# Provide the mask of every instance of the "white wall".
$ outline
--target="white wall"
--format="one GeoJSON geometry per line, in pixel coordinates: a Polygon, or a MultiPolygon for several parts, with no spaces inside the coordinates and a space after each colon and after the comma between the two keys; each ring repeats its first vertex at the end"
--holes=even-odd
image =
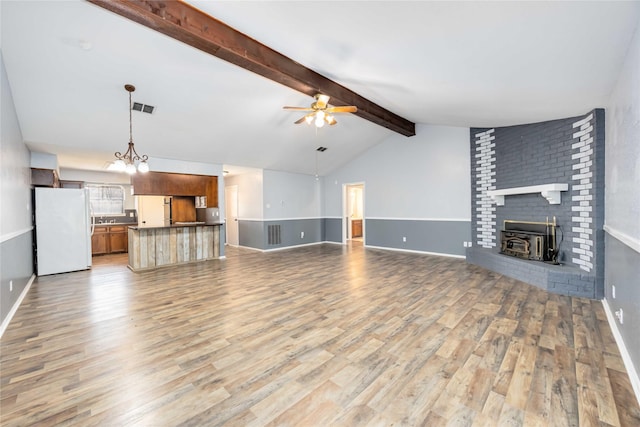
{"type": "Polygon", "coordinates": [[[321,218],[321,193],[322,185],[320,180],[316,180],[315,176],[309,175],[268,170],[263,170],[263,190],[264,220],[283,219],[321,218]]]}
{"type": "Polygon", "coordinates": [[[24,143],[14,105],[11,90],[7,78],[2,54],[0,49],[0,81],[1,105],[0,142],[1,146],[0,165],[0,235],[3,241],[13,235],[32,230],[31,209],[31,190],[30,153],[24,143]]]}
{"type": "Polygon", "coordinates": [[[604,304],[612,330],[616,339],[638,401],[640,403],[640,335],[637,331],[640,327],[640,289],[639,285],[640,269],[640,20],[610,99],[606,114],[605,177],[605,266],[605,297],[604,304]],[[613,313],[623,311],[624,324],[615,318],[613,313]]]}
{"type": "Polygon", "coordinates": [[[637,29],[622,70],[611,97],[609,106],[606,111],[606,151],[605,182],[606,187],[605,200],[605,225],[614,231],[625,235],[636,242],[636,250],[640,252],[640,30],[637,29]]]}
{"type": "Polygon", "coordinates": [[[329,217],[342,217],[342,185],[346,183],[364,182],[365,214],[366,218],[392,218],[403,219],[413,218],[470,220],[470,169],[469,128],[422,125],[417,125],[415,137],[406,137],[395,134],[382,143],[372,148],[356,159],[324,178],[324,216],[329,217]]]}
{"type": "Polygon", "coordinates": [[[130,176],[126,173],[121,173],[102,171],[94,171],[74,169],[64,168],[60,168],[60,179],[74,181],[82,181],[94,183],[123,184],[130,184],[130,176]]]}
{"type": "Polygon", "coordinates": [[[60,172],[58,162],[57,155],[48,153],[36,152],[31,152],[31,158],[30,163],[32,168],[37,168],[53,170],[60,172]]]}
{"type": "Polygon", "coordinates": [[[253,171],[244,173],[225,178],[225,186],[238,185],[238,218],[242,220],[263,220],[263,172],[260,168],[253,171]]]}

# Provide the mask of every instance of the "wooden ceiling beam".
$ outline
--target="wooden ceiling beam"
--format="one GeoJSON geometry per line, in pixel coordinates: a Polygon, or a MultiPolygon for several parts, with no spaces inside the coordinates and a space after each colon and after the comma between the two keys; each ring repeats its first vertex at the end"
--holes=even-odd
{"type": "Polygon", "coordinates": [[[414,123],[387,110],[343,86],[300,64],[182,1],[128,0],[87,0],[92,3],[210,54],[312,97],[318,93],[330,96],[332,105],[355,105],[359,109],[355,114],[374,123],[406,136],[415,136],[415,127],[414,123]]]}

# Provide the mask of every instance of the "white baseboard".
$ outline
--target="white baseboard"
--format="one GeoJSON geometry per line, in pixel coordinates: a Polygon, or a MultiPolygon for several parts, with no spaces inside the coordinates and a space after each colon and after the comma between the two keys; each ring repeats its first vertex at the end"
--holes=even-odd
{"type": "Polygon", "coordinates": [[[606,299],[603,299],[602,302],[610,327],[617,344],[626,369],[638,403],[640,406],[640,378],[633,364],[630,354],[629,354],[617,325],[615,316],[613,315],[606,299]]]}
{"type": "Polygon", "coordinates": [[[376,246],[368,245],[364,245],[365,248],[379,249],[399,252],[403,252],[419,254],[439,256],[462,259],[466,259],[466,256],[462,255],[458,255],[443,253],[423,251],[395,248],[376,246]]]}
{"type": "Polygon", "coordinates": [[[0,338],[1,338],[20,305],[27,294],[32,284],[36,277],[33,273],[27,284],[21,293],[19,297],[4,320],[0,326],[0,338]]]}

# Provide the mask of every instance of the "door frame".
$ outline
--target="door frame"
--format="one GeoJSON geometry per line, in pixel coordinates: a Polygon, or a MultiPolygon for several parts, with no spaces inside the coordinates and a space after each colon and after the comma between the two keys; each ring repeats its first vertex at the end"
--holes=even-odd
{"type": "Polygon", "coordinates": [[[342,187],[342,214],[341,218],[342,226],[342,244],[346,244],[349,239],[350,241],[350,222],[348,217],[350,204],[349,195],[349,188],[354,187],[358,187],[362,189],[362,218],[363,222],[362,227],[362,238],[364,243],[366,243],[366,210],[365,212],[366,205],[365,188],[366,190],[365,181],[358,182],[344,183],[342,187]]]}
{"type": "Polygon", "coordinates": [[[225,187],[225,214],[227,231],[225,234],[225,243],[232,246],[239,246],[239,226],[237,218],[239,204],[238,201],[238,185],[230,185],[225,187]],[[232,207],[232,201],[228,200],[227,196],[232,194],[233,191],[235,194],[235,204],[236,218],[232,218],[230,214],[230,210],[232,207]],[[231,233],[229,231],[230,227],[234,227],[235,235],[238,241],[235,244],[229,241],[229,237],[231,233]],[[232,189],[232,191],[228,190],[232,189]]]}

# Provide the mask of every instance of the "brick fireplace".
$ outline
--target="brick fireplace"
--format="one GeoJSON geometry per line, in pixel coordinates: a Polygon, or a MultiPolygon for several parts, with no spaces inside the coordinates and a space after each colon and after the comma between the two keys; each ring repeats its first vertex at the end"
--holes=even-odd
{"type": "MultiPolygon", "coordinates": [[[[604,110],[596,109],[582,116],[531,124],[496,128],[472,128],[470,136],[472,200],[472,227],[473,247],[467,249],[467,261],[545,289],[562,294],[598,298],[603,297],[604,283],[604,241],[603,228],[604,206],[604,110]],[[557,224],[552,227],[556,240],[557,263],[528,256],[510,256],[518,253],[513,248],[505,254],[501,240],[504,236],[506,221],[544,224],[549,222],[554,217],[557,224]]],[[[510,245],[523,250],[528,245],[548,245],[547,236],[537,239],[512,239],[510,245]]],[[[547,227],[540,234],[550,234],[551,228],[547,227]]],[[[547,247],[538,249],[549,251],[547,247]]]]}

